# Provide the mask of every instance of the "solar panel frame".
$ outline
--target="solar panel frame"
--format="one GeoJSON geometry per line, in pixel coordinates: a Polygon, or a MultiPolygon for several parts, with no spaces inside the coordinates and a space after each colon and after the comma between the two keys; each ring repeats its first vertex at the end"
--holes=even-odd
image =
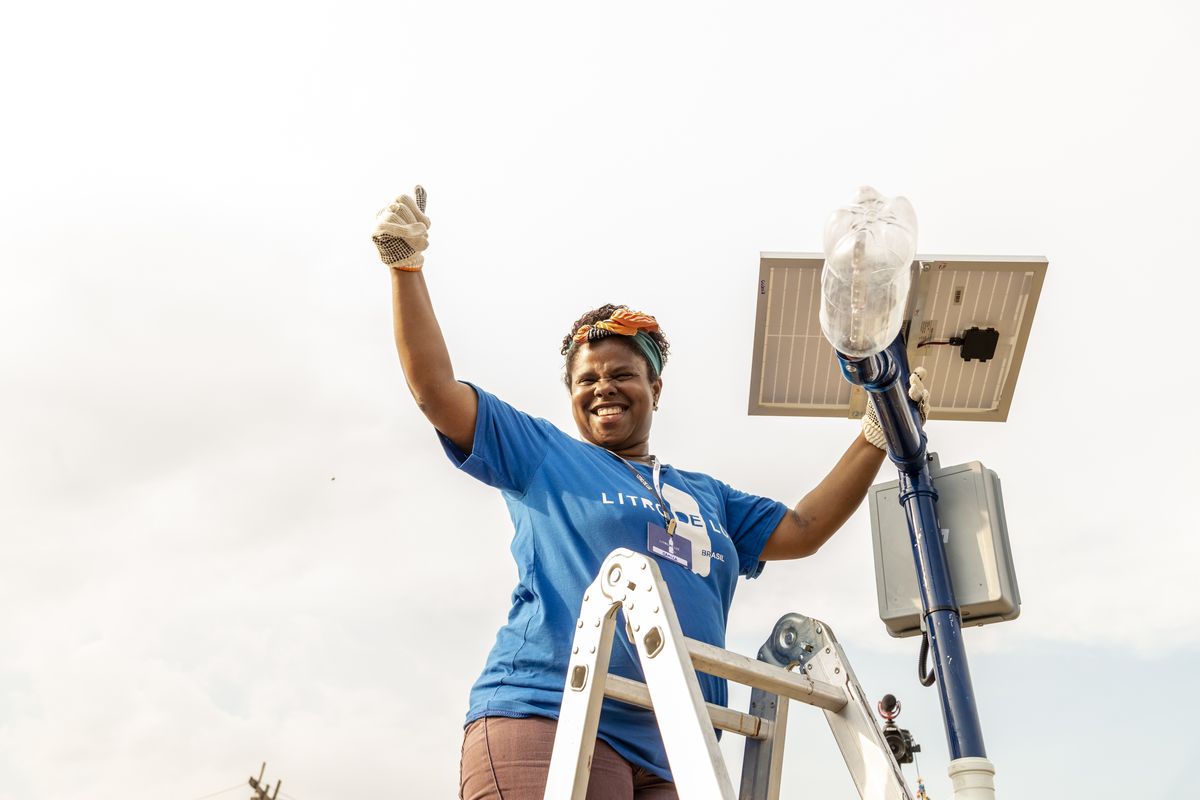
{"type": "MultiPolygon", "coordinates": [[[[905,319],[910,365],[927,367],[932,377],[930,419],[1006,421],[1049,261],[1041,256],[971,256],[917,255],[912,265],[912,282],[905,319]],[[921,344],[960,335],[969,327],[995,328],[1001,333],[995,356],[987,362],[963,361],[958,347],[921,344]]],[[[764,252],[760,256],[756,318],[749,401],[750,415],[788,416],[861,417],[867,393],[843,380],[835,353],[821,333],[819,323],[820,273],[824,260],[823,254],[764,252]]]]}

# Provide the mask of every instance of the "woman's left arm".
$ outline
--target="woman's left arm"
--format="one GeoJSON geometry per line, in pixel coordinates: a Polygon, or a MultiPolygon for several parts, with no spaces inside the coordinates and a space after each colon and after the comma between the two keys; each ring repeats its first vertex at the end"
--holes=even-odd
{"type": "Polygon", "coordinates": [[[838,530],[860,505],[877,474],[887,453],[869,442],[860,434],[825,478],[811,491],[801,499],[791,511],[782,518],[763,548],[760,559],[765,561],[801,558],[812,555],[838,530]]]}

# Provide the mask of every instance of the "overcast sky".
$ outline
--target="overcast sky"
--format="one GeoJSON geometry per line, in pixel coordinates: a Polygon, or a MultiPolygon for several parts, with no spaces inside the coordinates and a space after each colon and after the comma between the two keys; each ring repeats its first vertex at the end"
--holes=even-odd
{"type": "MultiPolygon", "coordinates": [[[[459,375],[573,432],[557,347],[578,313],[604,302],[623,302],[657,315],[673,344],[652,447],[664,460],[791,503],[817,482],[856,433],[850,420],[746,416],[759,251],[817,251],[825,217],[865,182],[914,202],[923,253],[1046,255],[1051,263],[1008,423],[931,422],[927,429],[944,465],[978,459],[1000,474],[1023,604],[1020,619],[966,634],[988,753],[1001,797],[1178,798],[1194,783],[1200,638],[1193,397],[1200,125],[1195,106],[1200,16],[1192,3],[599,3],[25,3],[7,10],[0,34],[0,275],[0,799],[189,800],[241,784],[263,761],[291,799],[454,796],[463,713],[516,581],[501,497],[453,470],[408,396],[391,342],[389,280],[368,238],[375,210],[419,181],[427,188],[433,226],[425,271],[459,375]]],[[[730,623],[730,647],[753,655],[781,613],[799,610],[833,625],[869,695],[899,694],[931,797],[949,798],[946,746],[935,691],[916,684],[917,640],[891,640],[877,616],[868,518],[864,508],[820,553],[741,584],[730,623]]],[[[783,797],[851,798],[855,793],[818,714],[795,711],[783,797]]],[[[736,774],[741,739],[725,741],[736,774]]]]}

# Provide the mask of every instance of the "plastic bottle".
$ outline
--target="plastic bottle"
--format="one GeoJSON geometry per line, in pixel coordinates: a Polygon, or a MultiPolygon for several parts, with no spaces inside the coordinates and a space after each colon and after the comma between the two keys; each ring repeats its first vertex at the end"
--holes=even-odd
{"type": "Polygon", "coordinates": [[[896,338],[902,325],[911,278],[911,265],[916,249],[917,221],[912,206],[905,197],[886,198],[871,187],[861,187],[852,205],[838,209],[827,221],[824,232],[825,263],[822,272],[822,301],[820,311],[820,324],[825,337],[838,352],[853,358],[863,358],[881,352],[896,338]]]}

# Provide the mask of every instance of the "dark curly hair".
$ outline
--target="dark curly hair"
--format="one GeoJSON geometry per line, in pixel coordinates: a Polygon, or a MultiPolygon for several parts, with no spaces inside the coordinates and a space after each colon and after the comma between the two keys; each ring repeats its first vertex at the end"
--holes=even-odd
{"type": "MultiPolygon", "coordinates": [[[[574,358],[578,350],[573,339],[575,333],[581,326],[594,324],[607,319],[618,309],[628,309],[628,305],[606,304],[585,313],[574,322],[563,340],[560,352],[564,357],[564,381],[570,389],[570,373],[574,358]]],[[[661,330],[646,332],[657,344],[661,353],[664,367],[668,359],[670,343],[661,330]]],[[[638,347],[630,340],[625,343],[647,363],[649,376],[651,381],[658,378],[659,374],[638,347]]],[[[629,337],[615,336],[619,340],[624,340],[629,337]]]]}

